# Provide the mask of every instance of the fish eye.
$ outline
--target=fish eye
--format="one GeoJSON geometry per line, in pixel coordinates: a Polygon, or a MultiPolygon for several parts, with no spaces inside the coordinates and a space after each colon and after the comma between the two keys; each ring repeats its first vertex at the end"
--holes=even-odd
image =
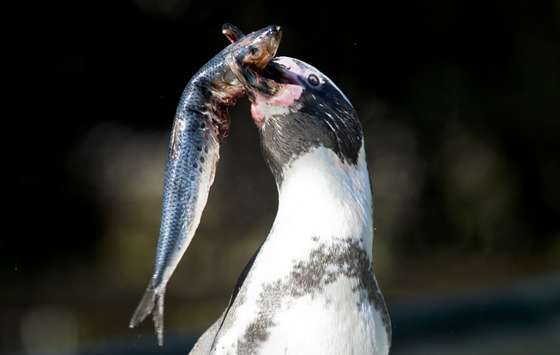
{"type": "Polygon", "coordinates": [[[256,56],[260,52],[259,48],[255,46],[251,46],[249,49],[249,51],[252,56],[256,56]]]}
{"type": "Polygon", "coordinates": [[[307,78],[307,82],[308,81],[310,85],[314,86],[318,86],[320,82],[319,78],[314,74],[310,74],[307,78]]]}

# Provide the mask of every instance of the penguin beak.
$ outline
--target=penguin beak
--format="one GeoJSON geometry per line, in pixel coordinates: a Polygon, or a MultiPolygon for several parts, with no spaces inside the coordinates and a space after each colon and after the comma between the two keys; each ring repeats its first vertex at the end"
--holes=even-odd
{"type": "Polygon", "coordinates": [[[275,81],[275,82],[285,84],[299,84],[300,82],[298,75],[296,74],[284,65],[278,62],[275,57],[266,67],[261,74],[264,78],[275,81]]]}

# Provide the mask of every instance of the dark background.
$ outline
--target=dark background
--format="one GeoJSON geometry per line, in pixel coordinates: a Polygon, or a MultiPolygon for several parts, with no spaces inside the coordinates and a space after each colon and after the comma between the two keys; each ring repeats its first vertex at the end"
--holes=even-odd
{"type": "MultiPolygon", "coordinates": [[[[560,1],[475,1],[371,2],[368,8],[347,2],[327,3],[235,1],[136,0],[24,3],[4,12],[11,19],[3,54],[13,61],[6,68],[14,79],[6,107],[14,107],[4,118],[5,170],[9,183],[4,186],[5,215],[0,262],[2,280],[0,330],[0,351],[71,353],[102,344],[152,344],[151,323],[130,331],[127,324],[150,276],[159,221],[163,164],[174,111],[182,90],[193,73],[228,43],[220,32],[222,22],[232,22],[247,32],[275,23],[285,30],[279,54],[298,58],[314,65],[336,82],[354,104],[364,125],[370,171],[374,175],[376,214],[375,269],[395,319],[395,353],[410,353],[403,344],[432,347],[431,353],[453,340],[452,355],[483,341],[492,329],[515,328],[516,336],[504,333],[499,336],[533,342],[554,325],[560,327],[559,305],[551,290],[559,285],[560,251],[559,131],[560,127],[560,1]],[[415,324],[431,324],[435,322],[429,338],[415,324]],[[498,320],[484,321],[496,313],[498,320]]],[[[267,233],[275,214],[276,194],[273,181],[262,160],[247,103],[243,100],[232,112],[232,132],[222,149],[216,180],[196,238],[169,285],[165,326],[181,340],[195,336],[217,317],[225,305],[238,273],[267,233]]]]}

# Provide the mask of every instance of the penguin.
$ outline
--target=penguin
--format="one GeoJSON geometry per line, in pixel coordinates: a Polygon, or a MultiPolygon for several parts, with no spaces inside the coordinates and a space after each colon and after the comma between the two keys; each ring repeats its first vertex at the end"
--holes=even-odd
{"type": "Polygon", "coordinates": [[[241,274],[227,308],[219,318],[198,340],[190,354],[339,354],[385,355],[389,353],[391,342],[391,323],[386,303],[374,274],[373,241],[374,231],[372,186],[366,159],[363,130],[356,111],[347,97],[328,77],[312,66],[298,59],[277,56],[261,74],[248,71],[235,56],[230,63],[234,72],[245,86],[251,105],[251,115],[258,130],[264,159],[275,179],[278,195],[278,209],[270,232],[241,274]]]}

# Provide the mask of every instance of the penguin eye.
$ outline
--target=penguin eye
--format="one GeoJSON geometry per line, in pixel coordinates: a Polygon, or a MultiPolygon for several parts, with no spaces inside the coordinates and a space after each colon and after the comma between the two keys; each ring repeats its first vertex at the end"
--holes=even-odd
{"type": "Polygon", "coordinates": [[[310,74],[307,78],[307,80],[311,86],[315,86],[319,85],[320,82],[318,77],[314,74],[310,74]]]}

